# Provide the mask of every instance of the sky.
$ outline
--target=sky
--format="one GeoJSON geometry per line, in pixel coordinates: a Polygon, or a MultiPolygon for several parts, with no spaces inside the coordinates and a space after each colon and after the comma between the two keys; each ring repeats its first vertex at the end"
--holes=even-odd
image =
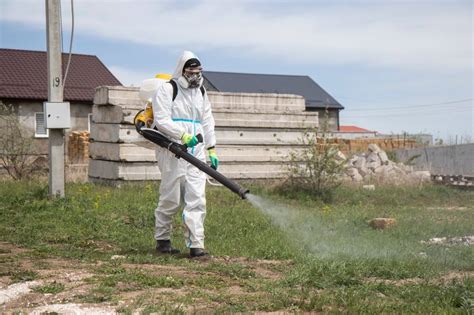
{"type": "MultiPolygon", "coordinates": [[[[344,106],[340,116],[342,125],[353,125],[387,134],[408,133],[429,133],[446,141],[474,141],[474,83],[473,0],[332,0],[293,1],[265,0],[254,1],[220,0],[197,1],[131,0],[74,0],[74,34],[72,51],[76,53],[96,55],[124,85],[139,86],[142,81],[159,73],[172,73],[178,58],[183,50],[192,50],[201,60],[205,70],[233,72],[275,74],[308,75],[344,106]]],[[[0,48],[46,50],[45,22],[45,0],[0,0],[0,48]]],[[[72,16],[70,0],[62,0],[63,51],[69,51],[72,16]]]]}

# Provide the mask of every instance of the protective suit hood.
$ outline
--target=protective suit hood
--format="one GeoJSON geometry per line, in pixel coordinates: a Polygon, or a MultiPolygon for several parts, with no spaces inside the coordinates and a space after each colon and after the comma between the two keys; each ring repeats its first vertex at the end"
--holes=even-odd
{"type": "MultiPolygon", "coordinates": [[[[172,77],[174,79],[184,88],[188,88],[187,82],[185,78],[184,78],[182,74],[184,69],[184,66],[188,60],[193,59],[199,59],[193,52],[189,51],[184,51],[180,58],[179,57],[178,62],[172,77]]],[[[199,85],[202,85],[202,81],[201,84],[199,85]]]]}

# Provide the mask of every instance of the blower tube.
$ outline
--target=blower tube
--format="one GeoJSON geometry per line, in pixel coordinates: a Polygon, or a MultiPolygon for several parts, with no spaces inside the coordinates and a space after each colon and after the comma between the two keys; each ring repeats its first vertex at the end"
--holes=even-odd
{"type": "MultiPolygon", "coordinates": [[[[177,143],[172,141],[155,129],[148,128],[144,127],[144,124],[136,124],[137,131],[146,139],[166,149],[175,154],[177,158],[182,158],[219,182],[235,193],[239,195],[242,199],[246,199],[246,195],[250,191],[242,187],[235,182],[229,179],[189,153],[187,151],[187,146],[177,143]]],[[[202,135],[198,134],[197,136],[201,143],[202,141],[202,135]]]]}

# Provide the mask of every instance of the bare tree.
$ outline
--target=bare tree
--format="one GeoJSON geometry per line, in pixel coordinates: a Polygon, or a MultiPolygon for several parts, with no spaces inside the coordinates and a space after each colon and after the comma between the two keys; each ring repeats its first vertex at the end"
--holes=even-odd
{"type": "Polygon", "coordinates": [[[33,164],[33,160],[31,156],[33,141],[28,135],[27,130],[19,122],[18,118],[12,105],[6,105],[0,102],[0,164],[14,180],[18,180],[31,177],[34,170],[33,164]]]}

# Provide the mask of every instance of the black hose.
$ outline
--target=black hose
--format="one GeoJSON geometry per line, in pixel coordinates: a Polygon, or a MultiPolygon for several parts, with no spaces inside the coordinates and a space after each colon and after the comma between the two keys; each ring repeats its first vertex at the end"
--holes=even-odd
{"type": "Polygon", "coordinates": [[[177,158],[182,158],[199,169],[213,178],[225,186],[233,192],[239,195],[242,199],[246,199],[246,194],[249,193],[249,190],[242,187],[235,182],[229,179],[209,166],[205,163],[195,157],[187,152],[187,147],[172,141],[154,129],[146,128],[140,128],[139,132],[142,136],[156,144],[162,147],[167,149],[171,152],[175,154],[177,158]]]}

